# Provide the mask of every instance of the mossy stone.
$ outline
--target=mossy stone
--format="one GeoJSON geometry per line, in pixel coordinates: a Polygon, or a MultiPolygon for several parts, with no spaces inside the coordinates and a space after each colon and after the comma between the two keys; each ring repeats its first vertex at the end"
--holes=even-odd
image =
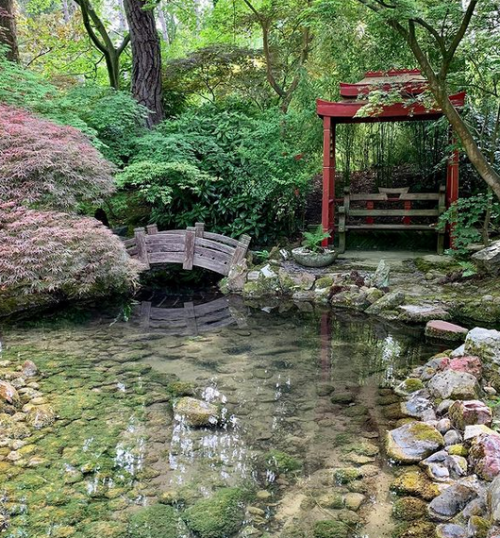
{"type": "Polygon", "coordinates": [[[284,452],[276,450],[270,450],[265,456],[265,460],[267,468],[279,474],[285,474],[293,472],[298,471],[302,468],[302,464],[299,460],[288,454],[284,452]]]}
{"type": "MultiPolygon", "coordinates": [[[[165,505],[159,504],[143,508],[130,516],[128,527],[128,538],[177,538],[182,535],[187,534],[185,525],[178,513],[173,507],[165,505]]],[[[101,536],[97,534],[94,536],[101,536]]]]}
{"type": "Polygon", "coordinates": [[[362,472],[359,468],[349,467],[347,468],[342,468],[334,470],[334,477],[335,481],[339,484],[347,484],[357,479],[362,477],[362,472]]]}
{"type": "Polygon", "coordinates": [[[398,526],[395,530],[393,534],[394,538],[427,538],[435,536],[435,524],[431,523],[431,522],[419,520],[414,522],[408,523],[404,523],[398,526]]]}
{"type": "Polygon", "coordinates": [[[469,530],[472,536],[476,538],[486,538],[491,526],[491,522],[484,518],[476,515],[470,516],[469,525],[469,530]]]}
{"type": "Polygon", "coordinates": [[[313,533],[314,538],[347,538],[349,534],[349,529],[347,525],[339,521],[333,520],[324,520],[316,522],[313,533]]]}
{"type": "Polygon", "coordinates": [[[392,394],[377,397],[377,404],[383,406],[391,405],[392,404],[399,403],[401,399],[399,396],[394,393],[390,393],[392,394]]]}
{"type": "Polygon", "coordinates": [[[466,457],[468,456],[468,449],[462,444],[454,444],[456,445],[451,445],[447,447],[447,450],[450,455],[452,455],[466,457]]]}
{"type": "Polygon", "coordinates": [[[192,506],[185,510],[182,517],[188,528],[200,538],[226,538],[231,536],[237,532],[242,526],[244,519],[244,511],[242,503],[244,496],[242,490],[235,488],[224,488],[217,491],[212,497],[198,501],[192,506]]]}
{"type": "Polygon", "coordinates": [[[390,488],[399,495],[414,495],[428,502],[439,495],[439,490],[437,486],[419,470],[409,470],[404,472],[393,481],[390,488]]]}
{"type": "Polygon", "coordinates": [[[421,380],[417,378],[408,378],[402,382],[402,386],[401,388],[406,392],[411,393],[415,392],[424,388],[424,384],[423,384],[422,380],[421,380]]]}
{"type": "Polygon", "coordinates": [[[427,503],[420,499],[415,497],[405,497],[396,500],[393,506],[393,516],[399,520],[411,521],[418,520],[426,516],[427,509],[427,503]]]}
{"type": "Polygon", "coordinates": [[[316,280],[315,284],[315,288],[317,289],[321,289],[330,288],[333,284],[333,278],[331,277],[321,277],[316,280]]]}

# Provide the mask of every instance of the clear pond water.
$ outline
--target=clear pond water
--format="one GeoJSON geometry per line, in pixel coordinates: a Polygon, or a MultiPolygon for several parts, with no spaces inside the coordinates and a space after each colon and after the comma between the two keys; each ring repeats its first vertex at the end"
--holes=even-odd
{"type": "Polygon", "coordinates": [[[0,415],[0,509],[5,527],[1,537],[150,538],[221,538],[232,535],[240,537],[312,538],[317,521],[342,520],[352,535],[376,538],[391,535],[388,472],[379,453],[379,441],[387,425],[378,405],[383,388],[396,372],[424,361],[435,349],[426,343],[421,330],[398,327],[366,317],[290,305],[273,308],[253,308],[223,299],[210,305],[177,304],[173,309],[149,303],[135,304],[127,322],[112,309],[88,312],[77,321],[42,322],[3,328],[0,379],[29,359],[38,365],[41,374],[21,389],[23,402],[51,406],[58,416],[53,424],[39,429],[25,428],[22,415],[0,415]],[[219,405],[225,420],[219,427],[192,428],[172,412],[172,403],[186,394],[219,405]],[[179,520],[162,535],[131,525],[133,518],[147,507],[160,504],[179,520]],[[209,508],[200,525],[196,509],[209,508]],[[211,522],[210,516],[221,519],[223,514],[233,520],[211,522]],[[203,504],[204,498],[214,501],[214,508],[203,504]],[[230,497],[228,507],[218,493],[230,497]],[[22,433],[11,435],[15,424],[22,433]]]}

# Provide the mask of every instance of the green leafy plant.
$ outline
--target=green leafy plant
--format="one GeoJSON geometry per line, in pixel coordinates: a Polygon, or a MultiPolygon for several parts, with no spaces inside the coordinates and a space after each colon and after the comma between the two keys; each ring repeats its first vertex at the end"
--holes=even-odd
{"type": "Polygon", "coordinates": [[[483,242],[487,247],[489,240],[489,236],[492,229],[497,229],[500,224],[500,202],[494,201],[492,193],[481,194],[467,198],[461,198],[450,207],[440,218],[439,222],[439,226],[442,230],[448,225],[454,226],[452,231],[454,243],[454,249],[447,250],[447,254],[457,256],[464,256],[470,253],[468,248],[472,243],[483,242]]]}
{"type": "Polygon", "coordinates": [[[477,268],[474,263],[467,261],[461,261],[460,263],[459,261],[459,266],[463,269],[462,276],[466,278],[469,277],[475,276],[478,272],[477,268]]]}
{"type": "Polygon", "coordinates": [[[330,234],[328,232],[324,232],[322,227],[320,224],[314,232],[303,232],[304,239],[302,245],[309,250],[313,252],[320,252],[324,249],[321,246],[322,240],[330,238],[330,234]]]}

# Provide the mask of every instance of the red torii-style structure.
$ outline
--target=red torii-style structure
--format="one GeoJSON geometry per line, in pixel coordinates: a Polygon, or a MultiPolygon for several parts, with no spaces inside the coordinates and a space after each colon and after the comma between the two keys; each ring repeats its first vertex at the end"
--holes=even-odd
{"type": "MultiPolygon", "coordinates": [[[[324,231],[330,233],[330,238],[324,241],[324,246],[333,243],[335,230],[335,176],[336,170],[335,147],[336,124],[413,121],[426,121],[439,119],[444,114],[438,109],[429,109],[413,99],[428,89],[428,83],[419,70],[414,70],[391,70],[387,72],[367,72],[364,79],[356,83],[340,83],[340,93],[342,100],[338,102],[333,102],[317,99],[317,115],[323,119],[324,134],[323,139],[323,187],[322,210],[322,226],[324,231]],[[358,111],[367,104],[367,96],[372,90],[392,91],[397,90],[401,91],[402,101],[391,105],[384,105],[378,115],[357,117],[358,111]]],[[[457,200],[459,195],[459,150],[454,150],[448,160],[446,186],[446,197],[447,207],[457,200]]],[[[450,96],[451,103],[457,108],[464,107],[466,92],[461,92],[450,96]]]]}

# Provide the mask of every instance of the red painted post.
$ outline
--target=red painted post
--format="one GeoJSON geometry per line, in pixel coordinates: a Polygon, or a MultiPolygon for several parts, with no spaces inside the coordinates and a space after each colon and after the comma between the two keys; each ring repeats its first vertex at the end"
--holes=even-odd
{"type": "MultiPolygon", "coordinates": [[[[452,204],[458,200],[459,196],[459,153],[458,149],[454,149],[449,157],[447,165],[446,197],[447,207],[449,208],[452,204]]],[[[450,247],[454,249],[454,243],[453,230],[454,226],[452,222],[449,229],[450,237],[450,247]]],[[[454,145],[456,144],[456,140],[452,134],[450,134],[450,143],[454,145]]]]}
{"type": "MultiPolygon", "coordinates": [[[[372,201],[367,201],[366,204],[366,209],[372,211],[370,210],[374,210],[374,202],[372,201]]],[[[374,223],[374,218],[369,216],[367,216],[365,220],[367,225],[373,225],[374,223]]]]}
{"type": "MultiPolygon", "coordinates": [[[[404,209],[407,210],[411,210],[412,208],[412,202],[410,201],[405,201],[404,204],[404,209]]],[[[410,225],[411,223],[411,217],[409,216],[405,216],[403,219],[403,223],[406,225],[410,225]]]]}
{"type": "Polygon", "coordinates": [[[334,154],[335,150],[334,136],[335,130],[335,126],[332,130],[332,122],[330,117],[326,116],[323,119],[324,130],[323,143],[323,186],[322,209],[322,222],[323,232],[331,232],[331,238],[323,240],[322,245],[326,246],[333,241],[333,228],[332,224],[334,217],[334,198],[335,194],[334,190],[335,168],[334,154]]]}

